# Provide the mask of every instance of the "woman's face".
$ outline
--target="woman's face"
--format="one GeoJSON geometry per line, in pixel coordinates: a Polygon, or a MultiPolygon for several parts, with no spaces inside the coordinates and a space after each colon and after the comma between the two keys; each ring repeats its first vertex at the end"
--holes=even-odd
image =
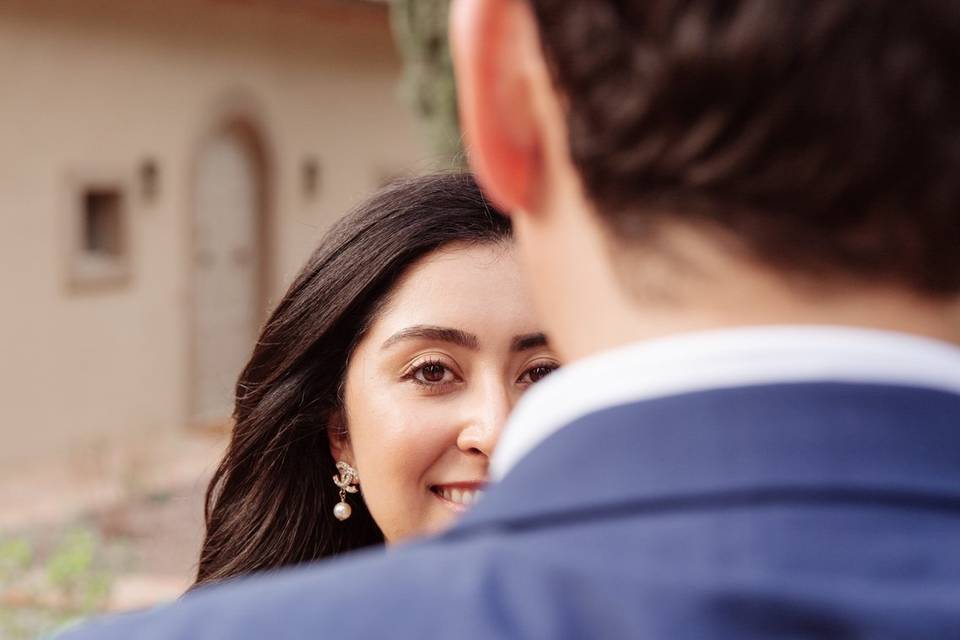
{"type": "Polygon", "coordinates": [[[330,436],[334,459],[347,461],[357,469],[363,499],[388,542],[441,531],[478,498],[487,479],[489,459],[508,413],[527,388],[558,366],[536,321],[512,244],[456,245],[438,250],[415,264],[399,283],[348,363],[344,402],[349,441],[330,436]]]}

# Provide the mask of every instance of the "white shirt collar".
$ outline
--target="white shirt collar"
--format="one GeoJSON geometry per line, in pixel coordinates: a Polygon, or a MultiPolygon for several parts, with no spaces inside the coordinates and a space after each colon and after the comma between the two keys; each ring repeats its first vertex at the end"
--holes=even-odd
{"type": "Polygon", "coordinates": [[[491,474],[496,481],[504,476],[527,453],[560,428],[578,418],[607,407],[695,391],[778,382],[802,382],[817,381],[887,383],[938,389],[960,393],[960,348],[947,343],[906,334],[855,328],[824,326],[773,326],[729,329],[679,335],[633,344],[580,360],[557,371],[526,393],[509,419],[491,462],[491,474]]]}

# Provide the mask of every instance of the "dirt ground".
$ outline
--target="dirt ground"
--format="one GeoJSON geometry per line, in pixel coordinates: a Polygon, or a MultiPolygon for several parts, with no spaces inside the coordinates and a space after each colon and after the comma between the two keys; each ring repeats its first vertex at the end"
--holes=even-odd
{"type": "Polygon", "coordinates": [[[64,470],[64,464],[0,477],[0,640],[16,640],[39,637],[72,621],[103,612],[121,611],[147,607],[177,598],[192,583],[203,532],[203,495],[224,443],[223,435],[192,435],[153,445],[149,455],[134,451],[111,453],[111,472],[93,473],[87,464],[64,470]]]}
{"type": "Polygon", "coordinates": [[[130,503],[121,503],[94,513],[90,517],[101,537],[108,543],[121,542],[129,546],[137,572],[144,575],[163,576],[182,582],[195,574],[197,557],[203,534],[203,495],[205,483],[198,482],[193,484],[155,492],[130,503]]]}

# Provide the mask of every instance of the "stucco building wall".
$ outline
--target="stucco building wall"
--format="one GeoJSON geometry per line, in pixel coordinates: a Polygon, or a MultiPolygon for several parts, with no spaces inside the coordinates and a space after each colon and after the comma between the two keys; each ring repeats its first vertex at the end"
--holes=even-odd
{"type": "Polygon", "coordinates": [[[414,124],[395,96],[399,70],[384,12],[368,8],[311,10],[200,0],[112,0],[0,2],[0,346],[0,465],[27,460],[33,455],[104,445],[118,438],[147,440],[188,422],[191,180],[202,141],[225,120],[238,117],[257,131],[263,143],[267,178],[267,299],[275,301],[330,222],[389,176],[419,170],[428,162],[414,138],[414,124]],[[122,183],[127,197],[129,276],[122,286],[73,290],[67,279],[68,230],[78,182],[100,179],[122,183]],[[146,159],[156,162],[157,188],[152,202],[141,197],[138,168],[146,159]],[[303,162],[312,157],[318,161],[318,188],[314,198],[304,192],[303,162]]]}

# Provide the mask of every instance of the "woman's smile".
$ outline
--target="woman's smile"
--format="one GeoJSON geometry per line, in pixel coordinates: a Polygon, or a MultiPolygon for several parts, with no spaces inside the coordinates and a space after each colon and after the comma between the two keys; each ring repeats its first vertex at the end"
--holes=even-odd
{"type": "Polygon", "coordinates": [[[483,496],[486,486],[486,482],[457,482],[429,486],[430,492],[446,506],[457,512],[465,512],[483,496]]]}

